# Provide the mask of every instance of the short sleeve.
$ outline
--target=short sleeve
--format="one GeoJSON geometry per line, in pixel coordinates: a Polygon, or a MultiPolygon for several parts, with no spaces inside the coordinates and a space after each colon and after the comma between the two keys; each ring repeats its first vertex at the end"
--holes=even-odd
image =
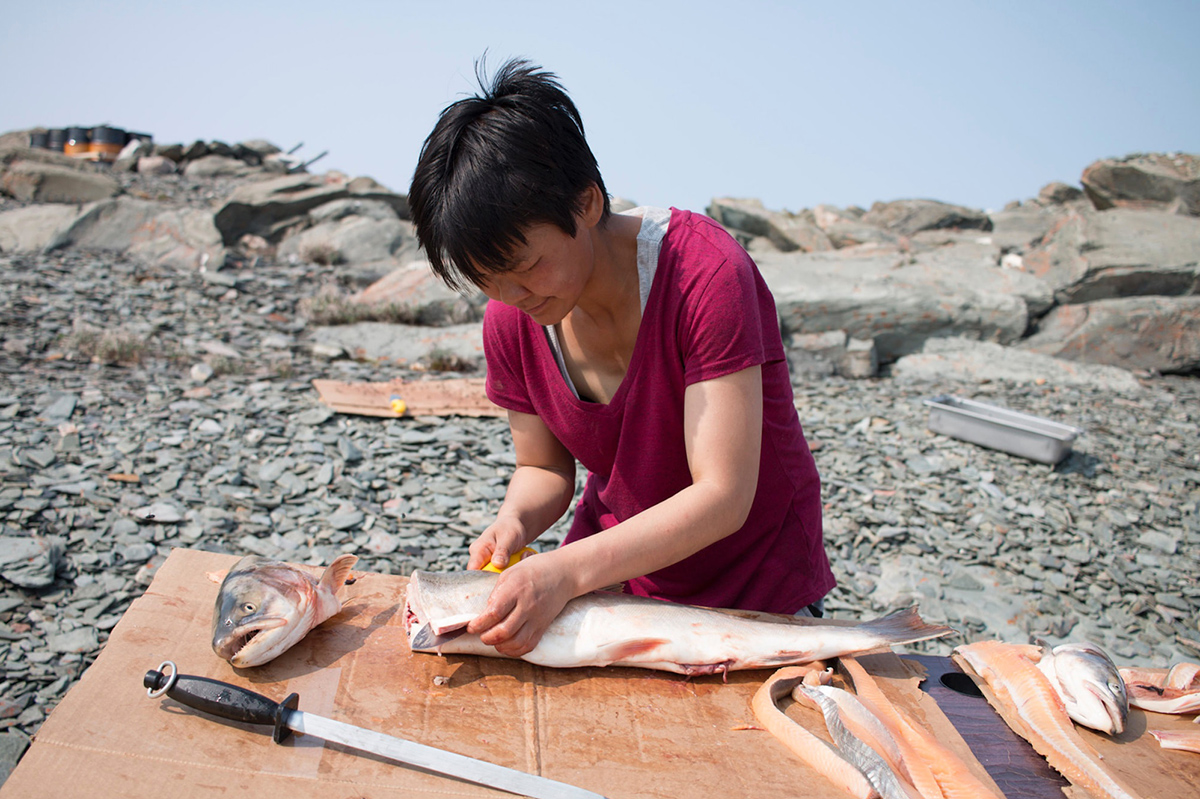
{"type": "Polygon", "coordinates": [[[727,375],[768,361],[768,348],[765,344],[763,309],[754,265],[748,256],[731,255],[712,271],[711,276],[687,303],[681,331],[685,384],[690,384],[727,375]]]}
{"type": "Polygon", "coordinates": [[[485,311],[483,326],[483,341],[487,373],[485,381],[486,394],[493,403],[508,410],[530,414],[536,413],[528,392],[520,342],[518,310],[490,300],[485,311]]]}

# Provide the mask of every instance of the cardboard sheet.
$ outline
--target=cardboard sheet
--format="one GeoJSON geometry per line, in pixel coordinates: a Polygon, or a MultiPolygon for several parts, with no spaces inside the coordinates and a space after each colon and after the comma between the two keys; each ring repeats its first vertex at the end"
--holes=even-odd
{"type": "MultiPolygon", "coordinates": [[[[212,653],[210,626],[218,586],[208,575],[222,576],[235,557],[179,548],[172,553],[145,594],[136,600],[115,628],[103,652],[45,722],[29,752],[0,791],[0,797],[233,796],[300,797],[495,797],[509,794],[355,754],[299,735],[283,745],[273,744],[266,728],[216,720],[164,698],[149,699],[141,681],[145,672],[171,659],[181,672],[237,683],[277,700],[294,691],[300,694],[299,709],[584,787],[615,799],[710,799],[714,795],[841,799],[840,792],[755,726],[748,700],[770,672],[756,671],[689,679],[672,674],[636,669],[545,669],[509,659],[412,654],[407,644],[402,615],[407,578],[355,572],[356,582],[344,589],[344,610],[274,662],[239,671],[212,653]]],[[[889,653],[863,659],[896,700],[928,724],[939,738],[971,756],[953,728],[929,697],[917,689],[917,668],[889,653]]],[[[788,713],[824,735],[816,712],[792,705],[788,713]]]]}
{"type": "MultiPolygon", "coordinates": [[[[1149,799],[1160,797],[1200,796],[1200,754],[1162,749],[1147,729],[1195,731],[1197,725],[1192,722],[1193,716],[1185,716],[1150,713],[1131,707],[1124,734],[1109,736],[1078,725],[1076,729],[1087,744],[1091,745],[1102,757],[1106,768],[1112,776],[1139,796],[1149,799]]],[[[1005,705],[964,659],[956,655],[953,659],[980,687],[988,701],[1018,734],[1024,735],[1022,723],[1016,719],[1015,708],[1005,705]]],[[[1072,785],[1063,792],[1073,799],[1095,799],[1091,794],[1078,786],[1072,785]]]]}
{"type": "Polygon", "coordinates": [[[455,415],[473,417],[485,416],[504,417],[507,413],[486,397],[483,378],[450,378],[421,380],[395,380],[387,382],[349,382],[319,379],[313,381],[322,402],[342,413],[383,417],[416,416],[424,415],[439,416],[455,415]],[[403,414],[394,411],[391,401],[392,396],[400,397],[407,407],[403,414]]]}

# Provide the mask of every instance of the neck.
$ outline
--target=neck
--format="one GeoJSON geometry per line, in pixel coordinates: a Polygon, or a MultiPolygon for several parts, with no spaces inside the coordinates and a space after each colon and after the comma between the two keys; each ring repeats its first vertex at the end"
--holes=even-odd
{"type": "Polygon", "coordinates": [[[576,311],[581,311],[597,321],[615,318],[628,311],[631,297],[635,308],[640,308],[637,262],[637,240],[642,218],[612,213],[608,219],[591,230],[595,257],[593,273],[576,307],[576,311]]]}

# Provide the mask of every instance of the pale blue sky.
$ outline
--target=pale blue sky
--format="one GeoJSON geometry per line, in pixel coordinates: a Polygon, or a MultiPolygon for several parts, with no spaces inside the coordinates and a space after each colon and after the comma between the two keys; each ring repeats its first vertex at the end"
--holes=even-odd
{"type": "Polygon", "coordinates": [[[1032,197],[1049,180],[1077,183],[1083,168],[1095,159],[1138,151],[1200,151],[1200,2],[800,2],[741,0],[722,2],[382,2],[213,2],[190,4],[59,0],[53,3],[9,1],[0,19],[0,129],[104,123],[152,133],[159,142],[267,138],[286,149],[304,140],[303,154],[331,153],[314,167],[370,175],[396,191],[406,191],[421,145],[442,107],[473,90],[473,62],[487,49],[490,63],[522,55],[558,74],[579,107],[610,192],[642,203],[702,210],[714,195],[758,197],[769,207],[796,210],[821,203],[870,205],[874,201],[920,196],[997,210],[1010,200],[1032,197]]]}

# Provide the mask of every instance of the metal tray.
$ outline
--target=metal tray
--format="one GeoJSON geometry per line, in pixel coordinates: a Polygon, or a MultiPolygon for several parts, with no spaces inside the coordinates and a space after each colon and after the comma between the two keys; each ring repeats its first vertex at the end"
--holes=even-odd
{"type": "Polygon", "coordinates": [[[928,428],[934,432],[1043,463],[1055,465],[1068,455],[1074,441],[1085,430],[1038,417],[987,404],[950,395],[942,395],[924,401],[930,409],[928,428]]]}

